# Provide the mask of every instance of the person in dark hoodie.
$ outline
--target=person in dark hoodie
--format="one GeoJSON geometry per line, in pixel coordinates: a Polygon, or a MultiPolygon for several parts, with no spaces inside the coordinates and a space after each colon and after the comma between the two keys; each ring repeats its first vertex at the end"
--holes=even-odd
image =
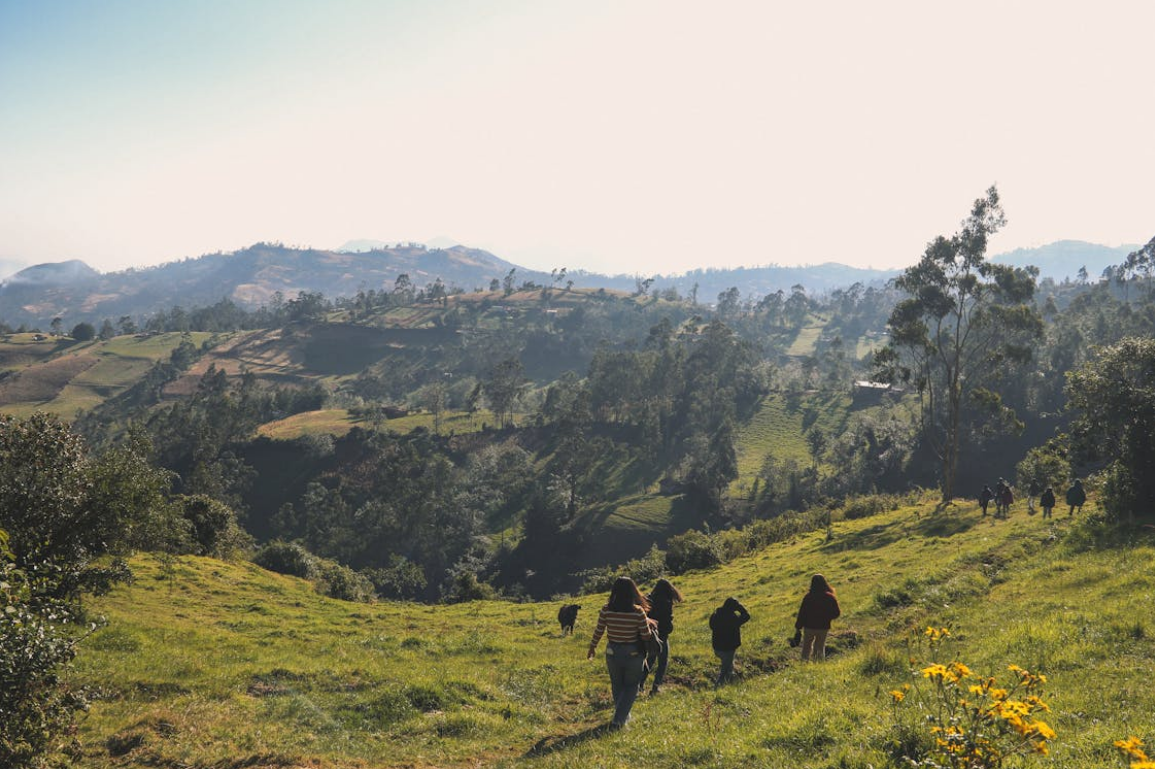
{"type": "Polygon", "coordinates": [[[712,643],[715,654],[720,660],[720,668],[716,683],[717,687],[733,679],[733,664],[736,651],[741,645],[741,626],[750,619],[749,613],[736,598],[730,597],[709,617],[709,623],[712,633],[712,643]]]}
{"type": "Polygon", "coordinates": [[[802,599],[795,625],[796,629],[802,631],[801,646],[801,661],[816,661],[825,659],[825,642],[833,620],[840,616],[840,608],[834,591],[822,574],[815,574],[812,578],[809,590],[802,599]]]}
{"type": "MultiPolygon", "coordinates": [[[[684,598],[678,589],[667,579],[661,578],[656,583],[653,589],[647,597],[651,605],[648,615],[649,619],[657,622],[657,632],[662,642],[653,671],[654,676],[650,696],[658,693],[663,682],[668,664],[670,635],[674,629],[672,619],[674,604],[682,602],[684,598]]],[[[640,688],[644,686],[649,670],[643,673],[640,688]]]]}

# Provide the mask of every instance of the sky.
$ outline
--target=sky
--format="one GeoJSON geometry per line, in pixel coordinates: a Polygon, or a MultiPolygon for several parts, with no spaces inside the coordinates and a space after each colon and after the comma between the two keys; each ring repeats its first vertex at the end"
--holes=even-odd
{"type": "Polygon", "coordinates": [[[0,0],[0,261],[24,264],[80,259],[105,272],[271,242],[333,249],[352,239],[423,241],[446,237],[531,268],[666,275],[697,268],[836,262],[879,269],[911,265],[935,236],[954,233],[975,198],[997,184],[1009,223],[991,244],[992,254],[1071,238],[1109,245],[1147,242],[1155,233],[1155,70],[1150,61],[1155,2],[980,1],[968,2],[745,2],[490,0],[197,0],[0,0]]]}

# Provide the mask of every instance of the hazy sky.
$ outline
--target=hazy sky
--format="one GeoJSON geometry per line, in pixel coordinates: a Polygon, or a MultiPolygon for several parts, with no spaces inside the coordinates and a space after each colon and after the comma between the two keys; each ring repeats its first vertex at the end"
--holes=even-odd
{"type": "Polygon", "coordinates": [[[1010,221],[993,251],[1077,238],[1111,245],[1145,242],[1155,234],[1155,67],[1150,63],[1153,2],[781,2],[573,1],[145,0],[0,0],[0,258],[30,263],[80,258],[102,271],[161,262],[270,240],[332,249],[353,238],[425,240],[443,235],[531,267],[653,274],[710,266],[837,262],[882,268],[910,264],[933,236],[953,232],[975,198],[997,183],[1010,221]]]}

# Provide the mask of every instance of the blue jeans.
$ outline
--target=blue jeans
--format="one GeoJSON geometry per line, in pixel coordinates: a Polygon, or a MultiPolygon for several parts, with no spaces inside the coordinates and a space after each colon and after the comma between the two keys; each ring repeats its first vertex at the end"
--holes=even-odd
{"type": "Polygon", "coordinates": [[[715,647],[714,650],[715,655],[720,659],[720,667],[719,674],[716,680],[716,686],[719,686],[732,680],[734,673],[733,666],[736,650],[727,650],[719,649],[715,647]]]}
{"type": "Polygon", "coordinates": [[[630,712],[638,694],[638,690],[643,674],[644,656],[639,652],[637,643],[611,643],[607,646],[606,661],[611,683],[611,690],[615,708],[613,719],[613,725],[624,726],[630,718],[630,712]]]}

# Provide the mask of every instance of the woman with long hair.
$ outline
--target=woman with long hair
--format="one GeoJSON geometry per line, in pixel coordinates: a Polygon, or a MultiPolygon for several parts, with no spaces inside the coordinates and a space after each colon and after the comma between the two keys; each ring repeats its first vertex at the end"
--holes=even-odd
{"type": "MultiPolygon", "coordinates": [[[[666,578],[660,578],[647,597],[651,605],[648,615],[651,621],[657,621],[656,629],[662,642],[653,671],[654,675],[650,695],[657,694],[664,680],[668,664],[670,635],[673,631],[672,613],[674,604],[682,602],[684,598],[678,589],[666,578]]],[[[646,677],[649,671],[644,671],[640,687],[644,687],[646,677]]]]}
{"type": "Polygon", "coordinates": [[[802,600],[796,621],[796,629],[802,631],[801,646],[801,661],[825,660],[825,642],[830,629],[832,620],[840,616],[840,609],[834,590],[822,574],[814,574],[811,580],[810,588],[802,600]]]}
{"type": "Polygon", "coordinates": [[[606,605],[601,609],[586,658],[592,660],[603,633],[607,637],[606,659],[614,705],[614,713],[611,727],[622,728],[627,723],[642,680],[645,658],[644,643],[651,635],[650,623],[646,613],[651,606],[631,578],[619,577],[614,582],[606,605]]]}

